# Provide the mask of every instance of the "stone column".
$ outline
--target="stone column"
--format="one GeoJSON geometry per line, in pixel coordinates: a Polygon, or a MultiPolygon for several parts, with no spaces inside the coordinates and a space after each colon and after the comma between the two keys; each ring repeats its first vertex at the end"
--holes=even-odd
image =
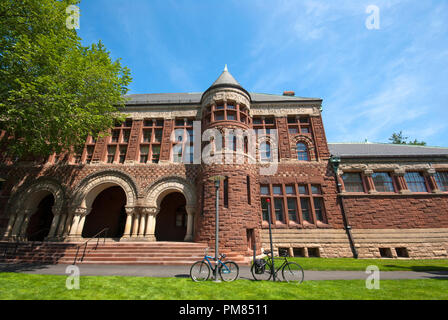
{"type": "Polygon", "coordinates": [[[142,210],[146,217],[146,221],[145,238],[146,240],[154,242],[156,241],[155,232],[156,217],[158,213],[158,208],[148,207],[147,208],[143,208],[142,210]]]}
{"type": "Polygon", "coordinates": [[[24,213],[23,218],[21,226],[17,235],[21,240],[26,240],[26,233],[28,226],[30,218],[33,215],[34,211],[35,210],[27,209],[23,211],[25,212],[24,213]]]}
{"type": "Polygon", "coordinates": [[[58,238],[62,238],[64,235],[66,224],[68,218],[68,214],[61,214],[60,217],[59,225],[56,231],[56,235],[54,235],[58,238]]]}
{"type": "Polygon", "coordinates": [[[73,210],[73,220],[71,226],[69,237],[73,239],[81,238],[82,232],[83,226],[84,228],[85,217],[88,213],[91,210],[86,208],[80,207],[78,207],[73,210]]]}
{"type": "Polygon", "coordinates": [[[144,214],[142,210],[140,211],[142,212],[138,213],[139,219],[139,226],[138,237],[139,237],[143,238],[145,233],[146,225],[146,214],[144,214]]]}
{"type": "Polygon", "coordinates": [[[61,234],[63,237],[68,236],[70,235],[73,223],[74,217],[74,213],[72,212],[68,212],[67,215],[65,222],[65,225],[62,234],[61,234]]]}
{"type": "Polygon", "coordinates": [[[3,236],[3,237],[7,239],[8,238],[11,236],[12,228],[13,230],[14,223],[16,220],[17,215],[14,211],[14,213],[10,214],[7,227],[3,236]]]}
{"type": "Polygon", "coordinates": [[[373,172],[374,171],[370,169],[366,169],[365,171],[364,169],[364,174],[366,178],[367,186],[369,195],[370,194],[372,194],[377,193],[373,180],[372,176],[373,172]]]}
{"type": "Polygon", "coordinates": [[[431,169],[427,169],[424,173],[425,176],[430,188],[430,192],[435,193],[442,193],[440,189],[439,188],[434,176],[436,172],[435,169],[429,168],[431,169]]]}
{"type": "Polygon", "coordinates": [[[405,172],[405,170],[403,169],[395,169],[393,173],[398,183],[399,193],[401,194],[405,194],[410,193],[404,178],[405,172]]]}
{"type": "Polygon", "coordinates": [[[195,208],[193,207],[188,207],[187,205],[186,209],[187,213],[187,229],[184,241],[193,241],[193,224],[194,220],[195,208]]]}
{"type": "Polygon", "coordinates": [[[133,217],[134,212],[135,208],[131,207],[125,207],[125,210],[127,215],[124,233],[122,238],[129,238],[131,237],[131,233],[133,217]]]}
{"type": "Polygon", "coordinates": [[[138,235],[138,229],[139,217],[138,213],[134,211],[133,215],[132,216],[133,221],[132,224],[132,229],[131,238],[136,238],[138,235]]]}
{"type": "Polygon", "coordinates": [[[58,227],[61,216],[59,211],[57,212],[53,212],[54,215],[48,236],[49,239],[54,238],[57,228],[58,227]]]}

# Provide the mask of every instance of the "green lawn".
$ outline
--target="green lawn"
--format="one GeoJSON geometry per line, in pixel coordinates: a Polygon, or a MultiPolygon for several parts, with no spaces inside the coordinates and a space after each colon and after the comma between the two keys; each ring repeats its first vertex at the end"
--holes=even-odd
{"type": "Polygon", "coordinates": [[[448,300],[448,280],[381,280],[379,290],[370,290],[366,289],[364,280],[313,281],[306,281],[300,285],[295,285],[286,283],[258,282],[247,280],[240,280],[230,283],[221,283],[217,284],[210,281],[203,283],[196,283],[186,278],[154,278],[132,277],[96,277],[84,276],[80,278],[80,290],[68,290],[65,285],[67,277],[63,276],[39,275],[34,275],[11,273],[0,273],[0,299],[7,299],[22,300],[27,299],[38,300],[95,299],[105,300],[109,299],[156,300],[162,299],[191,300],[220,300],[235,299],[250,300],[265,299],[269,300],[304,299],[380,299],[409,299],[413,300],[428,299],[448,300]]]}
{"type": "MultiPolygon", "coordinates": [[[[448,259],[421,260],[401,259],[364,259],[342,258],[288,258],[288,261],[292,261],[296,262],[302,266],[304,270],[340,270],[365,271],[368,265],[376,265],[382,271],[448,271],[448,259]]],[[[280,257],[276,259],[276,265],[281,263],[284,259],[280,257]]]]}

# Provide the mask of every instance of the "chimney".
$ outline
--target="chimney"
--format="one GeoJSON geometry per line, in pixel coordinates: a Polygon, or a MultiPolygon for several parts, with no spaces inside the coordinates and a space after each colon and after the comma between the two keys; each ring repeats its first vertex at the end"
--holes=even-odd
{"type": "Polygon", "coordinates": [[[284,91],[283,94],[283,96],[295,96],[295,92],[293,91],[284,91]]]}

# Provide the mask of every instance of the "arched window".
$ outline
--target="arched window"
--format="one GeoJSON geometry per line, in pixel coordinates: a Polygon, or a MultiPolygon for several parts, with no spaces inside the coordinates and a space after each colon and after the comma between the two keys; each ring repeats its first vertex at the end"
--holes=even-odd
{"type": "Polygon", "coordinates": [[[267,142],[262,142],[260,145],[260,155],[261,161],[267,162],[271,160],[271,147],[269,143],[267,142]]]}
{"type": "Polygon", "coordinates": [[[305,161],[309,161],[309,156],[307,146],[303,143],[300,142],[296,144],[297,156],[298,160],[305,161]]]}

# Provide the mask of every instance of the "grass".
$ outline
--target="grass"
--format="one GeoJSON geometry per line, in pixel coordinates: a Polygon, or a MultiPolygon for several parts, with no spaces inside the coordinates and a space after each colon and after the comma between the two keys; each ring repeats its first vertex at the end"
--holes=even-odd
{"type": "MultiPolygon", "coordinates": [[[[364,259],[342,258],[288,258],[288,261],[296,262],[303,267],[304,270],[315,270],[322,271],[326,270],[355,271],[365,271],[368,266],[375,265],[382,271],[448,271],[448,259],[421,260],[401,259],[364,259]]],[[[282,263],[282,257],[276,259],[276,265],[282,263]]]]}
{"type": "Polygon", "coordinates": [[[211,281],[203,283],[196,283],[186,278],[162,278],[106,276],[101,277],[87,276],[80,277],[80,290],[69,290],[65,287],[67,276],[62,276],[25,274],[13,273],[0,273],[0,299],[5,300],[108,300],[112,299],[125,300],[259,300],[333,300],[337,299],[344,300],[360,299],[365,300],[405,300],[448,300],[448,280],[427,279],[423,280],[381,280],[379,290],[367,290],[365,284],[365,280],[311,281],[306,281],[300,285],[295,285],[286,283],[258,282],[247,280],[238,280],[234,282],[216,284],[211,281]]]}

